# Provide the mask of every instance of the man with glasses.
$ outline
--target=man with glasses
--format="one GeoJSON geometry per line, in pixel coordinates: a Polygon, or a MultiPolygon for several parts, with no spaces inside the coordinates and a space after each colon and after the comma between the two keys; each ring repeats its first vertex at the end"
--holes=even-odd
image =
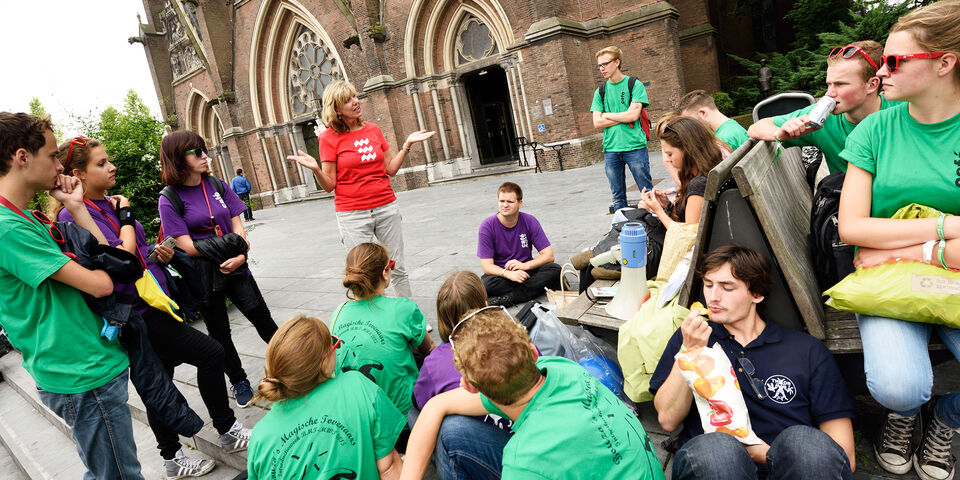
{"type": "Polygon", "coordinates": [[[40,212],[26,210],[38,191],[48,191],[51,197],[63,203],[79,225],[90,231],[99,231],[86,208],[79,178],[62,175],[63,168],[57,158],[58,148],[49,119],[21,113],[0,112],[0,246],[0,321],[11,342],[23,355],[22,365],[36,382],[41,401],[67,422],[89,478],[103,479],[142,479],[127,399],[129,360],[118,340],[109,340],[100,334],[105,321],[87,307],[81,293],[102,297],[113,294],[113,282],[103,270],[88,270],[65,255],[58,245],[64,242],[63,233],[40,212]]]}
{"type": "Polygon", "coordinates": [[[582,366],[565,358],[540,356],[523,327],[516,323],[502,307],[486,307],[468,315],[453,328],[449,336],[455,366],[462,375],[459,388],[437,395],[427,402],[411,433],[401,478],[422,478],[432,453],[441,423],[446,415],[481,416],[490,413],[513,420],[513,435],[502,449],[502,468],[500,472],[490,472],[483,478],[538,479],[618,479],[662,480],[664,475],[648,436],[636,415],[582,366]]]}
{"type": "Polygon", "coordinates": [[[833,49],[828,57],[826,78],[827,90],[826,95],[837,101],[836,106],[820,129],[810,123],[809,114],[814,105],[786,114],[760,120],[748,129],[749,136],[758,140],[779,141],[785,146],[815,146],[822,152],[830,173],[845,172],[848,165],[839,156],[851,131],[867,116],[877,111],[895,106],[901,102],[888,101],[880,94],[881,80],[876,76],[884,48],[876,42],[868,40],[833,49]]]}
{"type": "Polygon", "coordinates": [[[646,136],[639,121],[643,107],[649,104],[646,91],[643,83],[624,75],[620,70],[622,53],[621,49],[615,46],[609,46],[596,53],[597,67],[606,83],[595,91],[591,108],[594,128],[603,128],[602,149],[604,153],[605,172],[611,189],[614,211],[627,206],[626,185],[624,166],[629,168],[639,189],[652,190],[653,185],[651,180],[646,136]]]}
{"type": "MultiPolygon", "coordinates": [[[[768,265],[760,253],[732,244],[716,248],[705,257],[701,271],[704,297],[710,312],[710,321],[705,321],[699,312],[691,312],[668,343],[650,382],[660,425],[667,431],[680,430],[672,478],[724,479],[733,478],[776,478],[851,478],[855,462],[852,424],[853,404],[833,357],[823,343],[807,334],[779,327],[776,323],[764,321],[758,313],[773,281],[768,265]],[[688,348],[705,347],[719,344],[731,362],[741,388],[753,430],[762,441],[760,445],[746,446],[727,433],[704,433],[691,389],[683,378],[674,358],[682,346],[688,348]]],[[[768,319],[777,312],[766,312],[768,319]]]]}

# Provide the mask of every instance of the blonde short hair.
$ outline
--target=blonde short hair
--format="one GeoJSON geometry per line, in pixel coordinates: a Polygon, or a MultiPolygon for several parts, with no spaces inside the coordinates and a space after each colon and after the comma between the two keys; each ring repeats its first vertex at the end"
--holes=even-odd
{"type": "Polygon", "coordinates": [[[616,60],[621,60],[622,56],[622,51],[619,47],[613,46],[607,46],[596,52],[596,59],[605,54],[609,54],[616,60]]]}
{"type": "MultiPolygon", "coordinates": [[[[324,123],[338,133],[346,133],[349,129],[346,124],[340,117],[337,110],[350,101],[352,97],[357,95],[357,89],[350,83],[343,80],[338,80],[324,88],[322,100],[323,107],[321,116],[324,123]]],[[[362,119],[359,125],[363,125],[362,119]]]]}
{"type": "Polygon", "coordinates": [[[498,309],[490,309],[479,312],[460,325],[453,340],[454,365],[466,380],[492,401],[501,405],[511,405],[532,388],[540,378],[541,374],[536,366],[535,359],[530,347],[531,342],[526,330],[498,309]]]}
{"type": "MultiPolygon", "coordinates": [[[[960,1],[952,0],[943,0],[915,10],[900,18],[891,29],[891,33],[905,31],[912,33],[918,44],[925,50],[929,52],[945,52],[953,54],[960,62],[960,1]]],[[[954,68],[955,79],[960,83],[960,64],[956,64],[954,68]]]]}

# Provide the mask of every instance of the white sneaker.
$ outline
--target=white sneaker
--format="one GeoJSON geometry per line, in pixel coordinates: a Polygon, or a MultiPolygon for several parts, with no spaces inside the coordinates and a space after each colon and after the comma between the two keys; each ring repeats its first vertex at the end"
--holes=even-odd
{"type": "Polygon", "coordinates": [[[208,473],[213,470],[216,464],[213,460],[198,458],[192,458],[185,455],[182,449],[177,452],[175,457],[169,460],[165,460],[164,464],[166,479],[171,480],[181,479],[187,477],[199,477],[208,473]]]}
{"type": "Polygon", "coordinates": [[[224,449],[226,453],[232,453],[244,450],[246,449],[249,443],[251,435],[251,430],[243,427],[243,425],[238,421],[236,421],[229,431],[221,435],[220,436],[220,446],[224,449]]]}

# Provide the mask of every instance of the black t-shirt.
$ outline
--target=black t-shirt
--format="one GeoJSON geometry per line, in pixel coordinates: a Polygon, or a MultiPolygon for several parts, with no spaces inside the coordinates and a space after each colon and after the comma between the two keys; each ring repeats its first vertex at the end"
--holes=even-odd
{"type": "Polygon", "coordinates": [[[704,195],[707,182],[707,177],[703,175],[698,175],[690,180],[687,186],[683,203],[682,205],[677,205],[678,211],[677,210],[678,221],[685,222],[685,213],[687,200],[692,196],[698,196],[703,197],[704,195]]]}

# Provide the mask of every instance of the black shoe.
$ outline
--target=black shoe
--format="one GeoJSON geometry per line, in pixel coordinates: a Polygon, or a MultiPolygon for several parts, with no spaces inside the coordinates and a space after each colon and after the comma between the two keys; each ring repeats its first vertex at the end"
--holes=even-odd
{"type": "Polygon", "coordinates": [[[498,296],[492,297],[488,297],[487,301],[488,305],[493,306],[498,306],[509,307],[514,305],[517,303],[514,298],[510,293],[505,295],[498,296]]]}
{"type": "Polygon", "coordinates": [[[913,455],[913,465],[918,476],[923,480],[951,480],[954,476],[954,466],[956,459],[951,453],[951,447],[954,434],[954,429],[946,425],[936,416],[934,408],[930,408],[928,417],[930,419],[925,426],[922,443],[913,455]]]}
{"type": "Polygon", "coordinates": [[[889,411],[881,428],[878,440],[875,446],[875,452],[876,458],[881,467],[892,473],[899,474],[905,474],[913,468],[912,455],[914,447],[913,442],[913,437],[919,414],[907,417],[889,411]]]}
{"type": "Polygon", "coordinates": [[[10,342],[5,334],[0,334],[0,357],[8,353],[14,349],[10,342]]]}

